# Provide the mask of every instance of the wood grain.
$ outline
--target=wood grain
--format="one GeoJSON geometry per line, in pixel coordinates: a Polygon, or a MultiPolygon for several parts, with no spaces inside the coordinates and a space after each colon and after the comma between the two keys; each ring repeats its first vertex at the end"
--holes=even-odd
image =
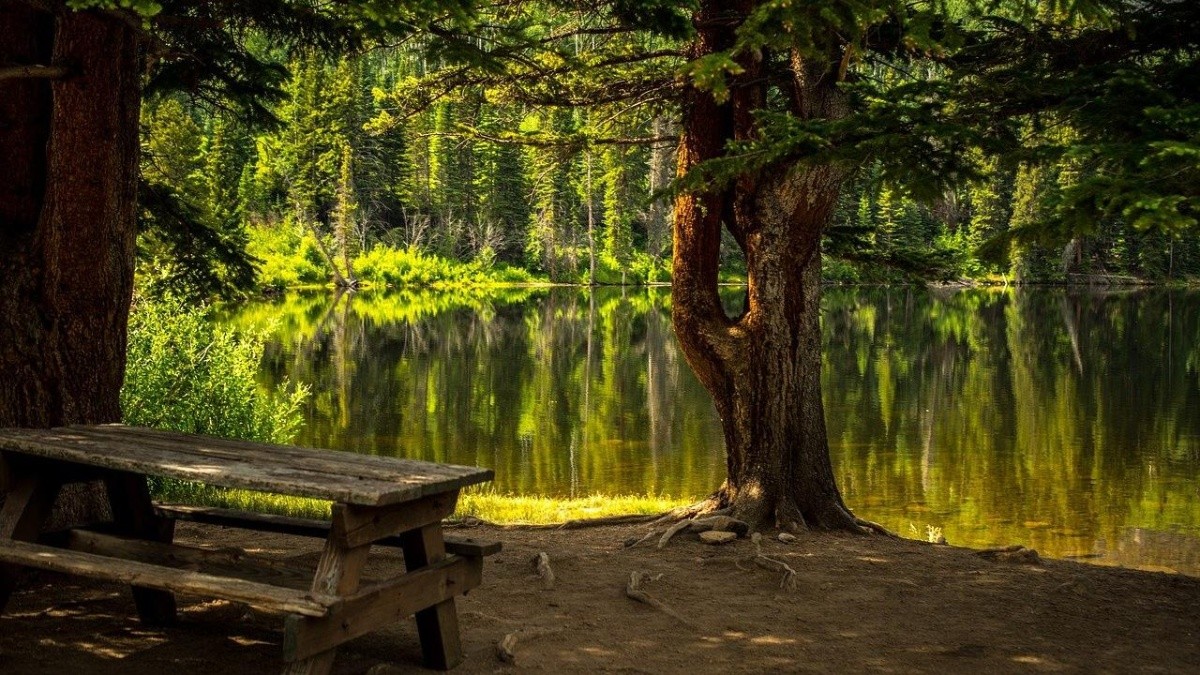
{"type": "MultiPolygon", "coordinates": [[[[208,524],[325,539],[329,534],[331,522],[321,520],[243,511],[213,507],[169,504],[156,504],[156,510],[166,517],[208,524]]],[[[484,557],[499,553],[502,549],[502,542],[453,535],[444,535],[444,546],[447,553],[463,556],[484,557]]],[[[399,548],[402,544],[400,536],[389,536],[375,542],[376,545],[399,548]]]]}
{"type": "Polygon", "coordinates": [[[492,470],[386,457],[363,456],[351,453],[234,441],[111,425],[96,425],[38,429],[0,429],[0,450],[123,471],[197,481],[217,486],[240,488],[370,506],[396,504],[490,480],[494,476],[492,470]]]}
{"type": "Polygon", "coordinates": [[[442,561],[392,580],[370,586],[346,598],[344,603],[322,618],[289,618],[286,624],[284,645],[285,659],[301,659],[335,647],[357,637],[379,629],[405,618],[422,609],[437,605],[480,585],[482,574],[482,560],[478,558],[464,558],[452,556],[442,561]]]}
{"type": "Polygon", "coordinates": [[[331,595],[296,590],[229,577],[211,575],[199,572],[169,568],[141,562],[114,558],[17,541],[0,541],[0,562],[169,591],[221,598],[244,603],[264,610],[292,613],[308,616],[323,616],[341,600],[331,595]]]}

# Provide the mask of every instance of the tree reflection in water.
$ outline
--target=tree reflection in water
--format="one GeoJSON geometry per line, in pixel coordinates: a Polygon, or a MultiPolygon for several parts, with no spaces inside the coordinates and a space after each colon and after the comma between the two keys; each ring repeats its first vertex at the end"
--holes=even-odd
{"type": "MultiPolygon", "coordinates": [[[[861,514],[910,537],[936,525],[954,545],[1022,544],[1049,555],[1200,573],[1200,293],[1157,290],[1114,292],[1055,290],[829,288],[824,301],[825,356],[823,378],[833,461],[848,502],[861,514]]],[[[497,491],[572,496],[594,493],[650,493],[697,497],[719,484],[725,470],[720,428],[710,401],[687,367],[671,333],[669,292],[663,289],[554,289],[345,295],[299,294],[233,308],[223,320],[274,336],[261,375],[267,387],[288,377],[313,389],[301,444],[494,467],[497,491]]],[[[727,300],[738,305],[736,288],[727,300]]]]}

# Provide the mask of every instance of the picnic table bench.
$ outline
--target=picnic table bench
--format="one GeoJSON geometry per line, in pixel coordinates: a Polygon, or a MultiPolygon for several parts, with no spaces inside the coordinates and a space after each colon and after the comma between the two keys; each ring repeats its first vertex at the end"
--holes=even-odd
{"type": "Polygon", "coordinates": [[[0,484],[8,493],[0,510],[0,612],[4,609],[22,568],[30,567],[131,584],[139,618],[148,624],[174,621],[176,592],[220,598],[286,614],[284,640],[285,673],[329,673],[338,645],[414,614],[426,666],[449,670],[463,659],[453,598],[481,584],[482,558],[499,550],[499,544],[444,537],[440,521],[453,512],[460,488],[492,479],[492,470],[411,460],[229,440],[116,425],[93,425],[42,429],[0,429],[0,484]],[[158,476],[333,501],[331,522],[219,509],[157,505],[151,502],[146,476],[158,476]],[[179,519],[325,538],[325,546],[314,570],[236,550],[181,545],[173,542],[174,524],[179,519]],[[42,528],[62,486],[71,482],[104,482],[114,521],[100,526],[46,534],[42,528]],[[406,570],[370,581],[361,575],[370,549],[375,544],[401,547],[406,570]]]}

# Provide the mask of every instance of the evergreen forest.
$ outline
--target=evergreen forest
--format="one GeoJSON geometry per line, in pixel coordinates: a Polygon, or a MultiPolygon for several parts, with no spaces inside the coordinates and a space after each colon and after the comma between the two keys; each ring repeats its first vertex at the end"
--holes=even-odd
{"type": "MultiPolygon", "coordinates": [[[[142,208],[138,274],[141,287],[193,298],[308,286],[428,287],[537,282],[600,284],[669,283],[671,275],[671,195],[675,182],[681,116],[678,74],[686,61],[681,43],[657,33],[590,21],[589,13],[536,4],[490,10],[477,19],[472,35],[457,35],[458,51],[413,38],[333,56],[314,48],[286,48],[249,35],[246,48],[274,74],[276,84],[257,115],[247,115],[229,98],[169,92],[148,98],[142,112],[142,208]],[[511,47],[516,24],[523,48],[511,47]]],[[[1022,120],[1020,133],[1035,151],[992,158],[965,146],[976,175],[922,191],[907,189],[880,157],[862,162],[842,185],[834,217],[824,236],[822,278],[827,282],[975,281],[989,283],[1185,283],[1200,271],[1200,244],[1176,230],[1140,221],[1134,209],[1103,212],[1054,236],[1055,196],[1079,187],[1093,169],[1085,153],[1045,151],[1073,146],[1079,135],[1068,122],[1048,115],[1022,120]]],[[[943,77],[935,60],[859,65],[863,78],[879,78],[894,92],[943,77]]],[[[720,260],[725,281],[744,279],[742,254],[726,233],[720,260]]],[[[1088,22],[1049,6],[1039,18],[1077,26],[1088,22]]]]}

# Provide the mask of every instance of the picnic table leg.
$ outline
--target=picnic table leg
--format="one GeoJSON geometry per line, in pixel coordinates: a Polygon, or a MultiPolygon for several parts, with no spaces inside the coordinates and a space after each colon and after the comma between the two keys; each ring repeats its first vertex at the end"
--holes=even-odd
{"type": "MultiPolygon", "coordinates": [[[[448,670],[459,664],[463,658],[454,598],[445,601],[427,609],[419,611],[415,615],[422,652],[426,666],[433,669],[448,670]]],[[[407,570],[412,571],[445,559],[445,545],[440,521],[401,534],[401,541],[407,570]]]]}
{"type": "MultiPolygon", "coordinates": [[[[31,542],[37,540],[41,528],[52,508],[60,487],[58,482],[44,473],[28,467],[17,468],[8,464],[5,468],[7,493],[3,505],[0,509],[0,539],[7,539],[31,542]]],[[[0,613],[5,609],[22,568],[14,565],[0,565],[0,613]]]]}
{"type": "MultiPolygon", "coordinates": [[[[338,537],[331,531],[317,566],[311,591],[331,595],[349,595],[358,590],[359,582],[371,545],[367,544],[354,547],[347,547],[340,542],[338,537]]],[[[326,675],[331,671],[337,649],[334,648],[308,658],[289,663],[284,669],[284,675],[326,675]]],[[[345,518],[345,506],[340,504],[334,504],[332,516],[335,523],[345,518]]]]}
{"type": "MultiPolygon", "coordinates": [[[[173,540],[174,520],[161,517],[154,511],[145,477],[137,474],[121,472],[107,475],[104,480],[113,517],[116,533],[154,542],[169,543],[173,540]]],[[[173,592],[135,586],[130,587],[141,622],[148,625],[165,625],[176,621],[177,606],[173,592]]]]}

